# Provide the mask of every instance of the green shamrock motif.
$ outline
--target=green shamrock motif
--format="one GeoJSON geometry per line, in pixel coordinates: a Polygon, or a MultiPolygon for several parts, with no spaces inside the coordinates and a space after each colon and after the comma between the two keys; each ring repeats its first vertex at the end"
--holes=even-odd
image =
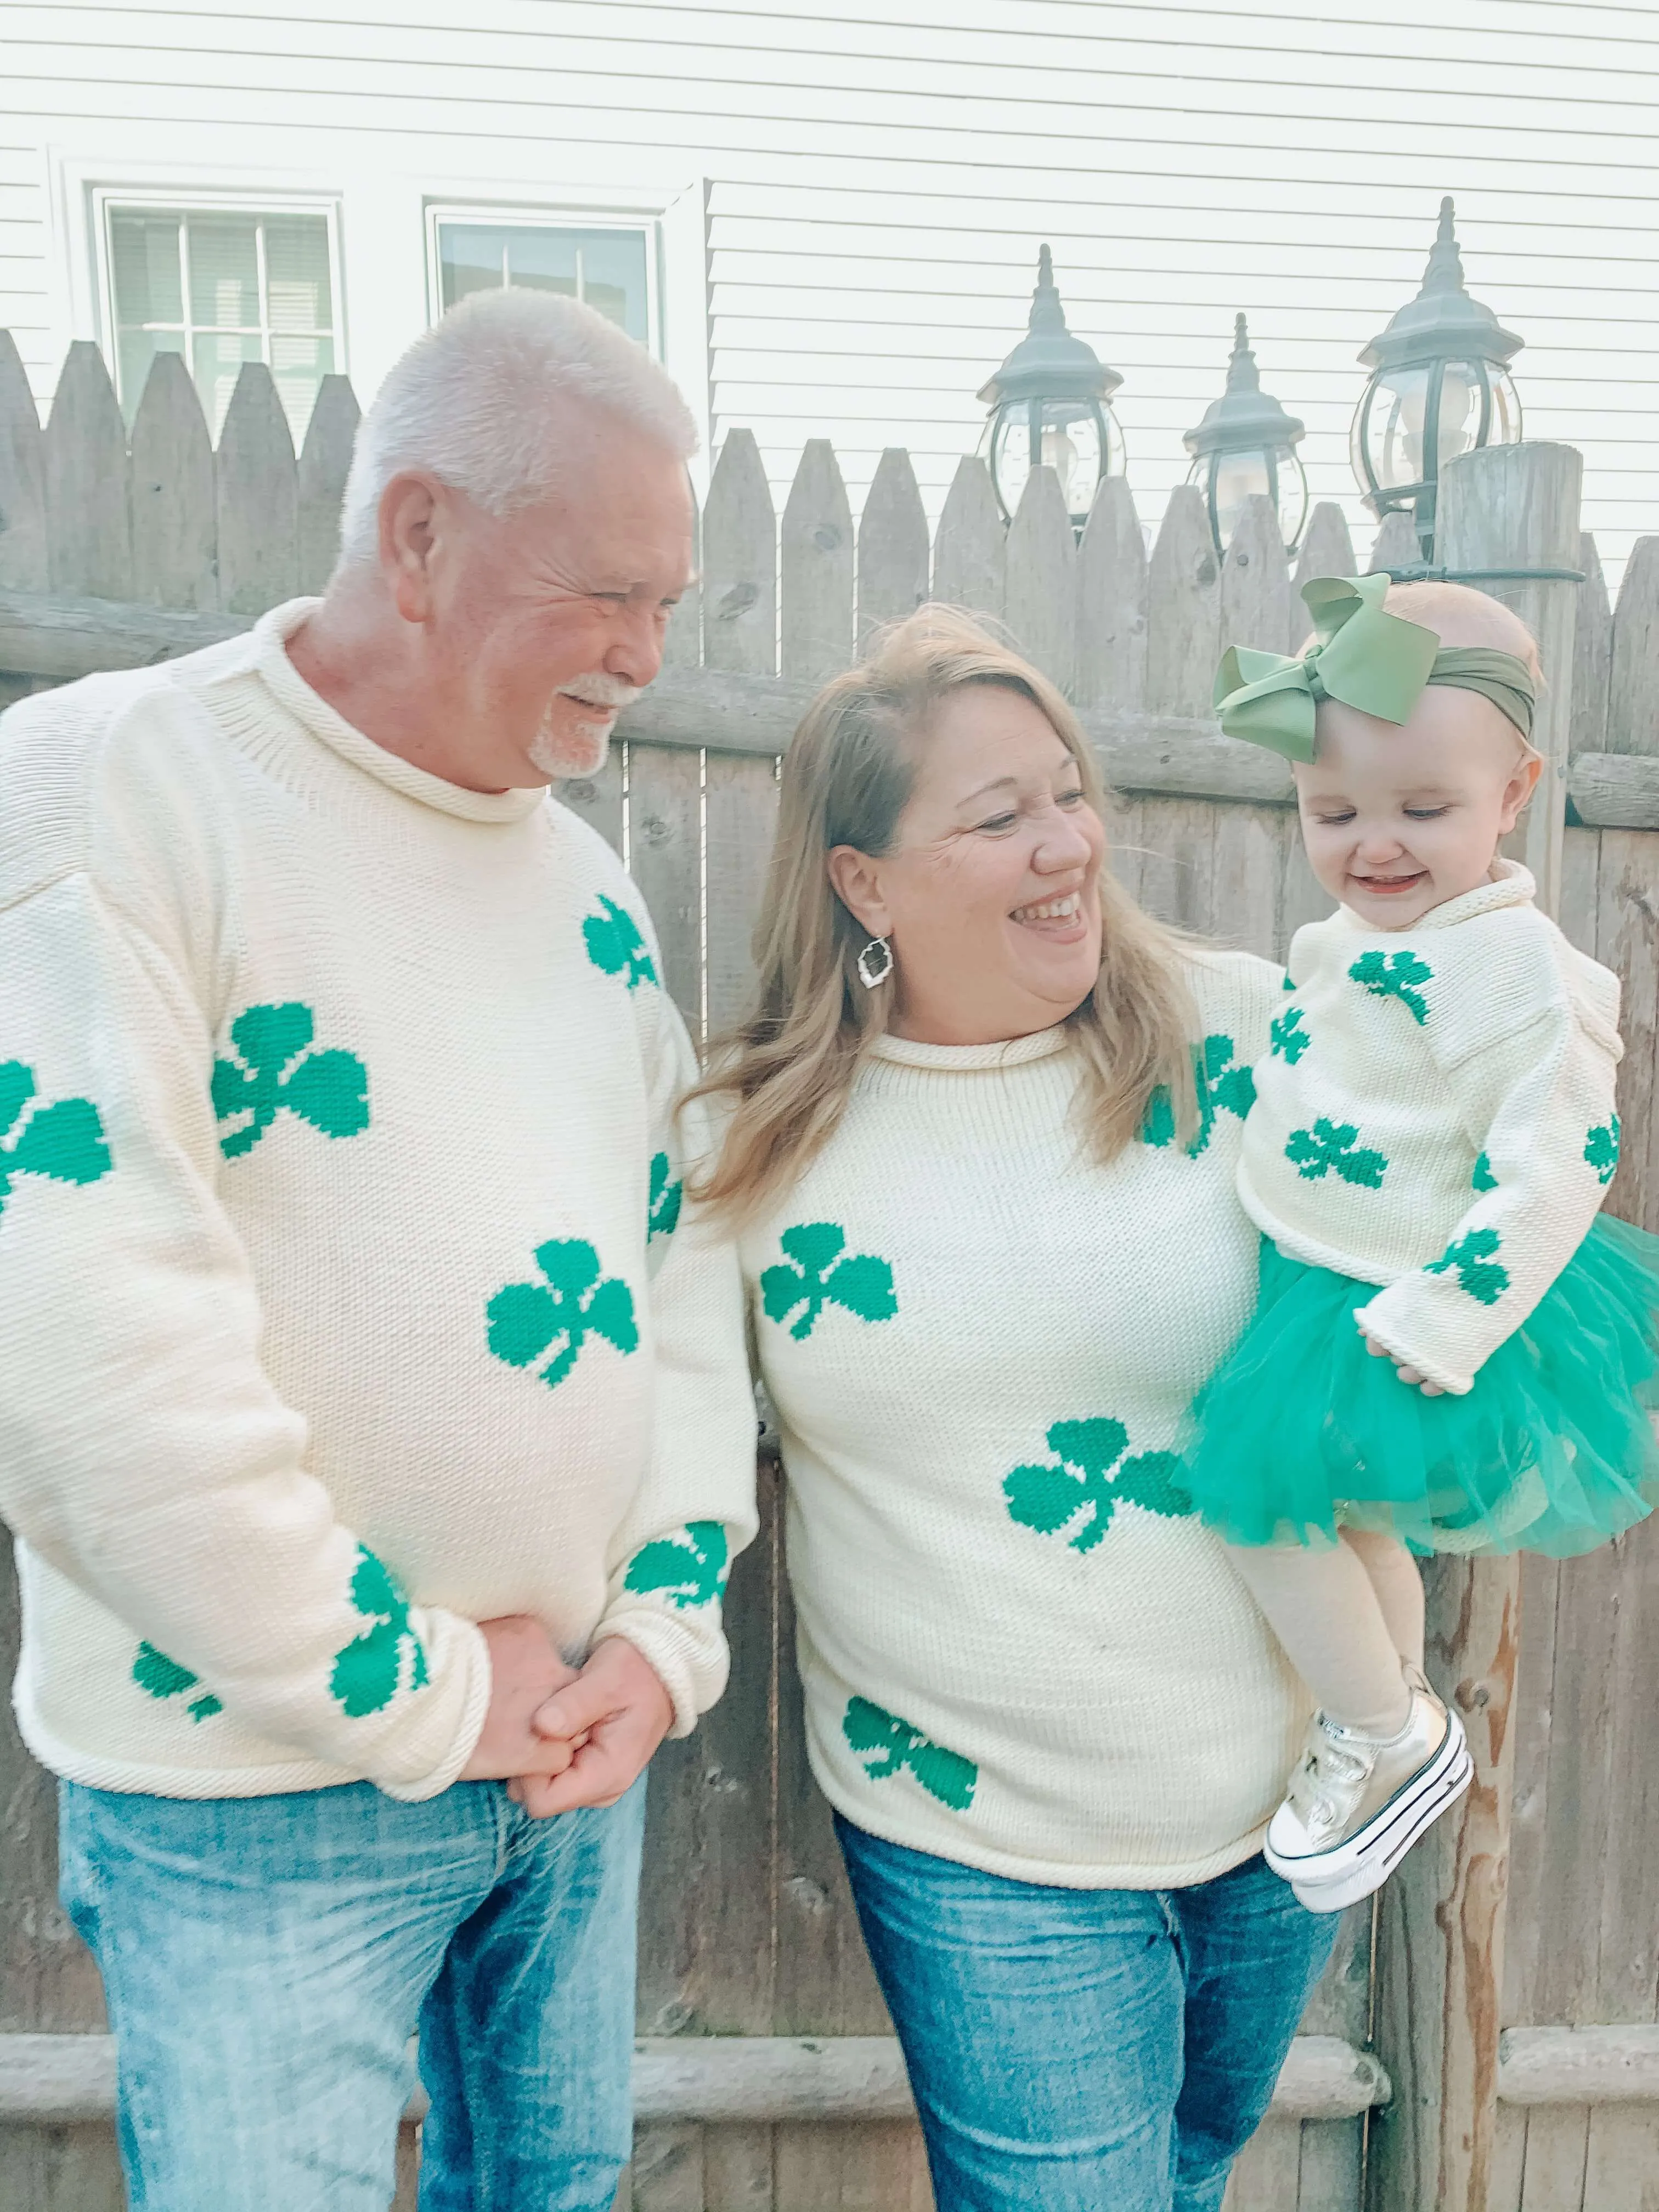
{"type": "Polygon", "coordinates": [[[728,1544],[724,1525],[716,1520],[691,1522],[672,1538],[648,1542],[634,1555],[624,1577],[624,1589],[641,1594],[661,1594],[678,1609],[698,1608],[720,1601],[728,1573],[728,1544]]]}
{"type": "Polygon", "coordinates": [[[852,1697],[842,1721],[842,1733],[871,1779],[879,1781],[908,1771],[927,1793],[952,1810],[969,1811],[979,1777],[975,1763],[933,1742],[902,1719],[861,1696],[852,1697]]]}
{"type": "Polygon", "coordinates": [[[537,1248],[534,1256],[546,1281],[507,1285],[491,1297],[487,1307],[489,1346],[492,1352],[511,1366],[526,1367],[552,1348],[553,1356],[539,1375],[550,1388],[556,1388],[574,1367],[586,1338],[599,1335],[625,1356],[637,1350],[639,1334],[632,1292],[620,1278],[604,1277],[597,1249],[585,1240],[551,1240],[537,1248]]]}
{"type": "Polygon", "coordinates": [[[331,1139],[352,1137],[368,1127],[368,1073],[359,1057],[345,1049],[310,1050],[314,1033],[313,1010],[300,1002],[249,1006],[232,1023],[229,1034],[237,1057],[215,1060],[210,1092],[216,1117],[222,1122],[246,1115],[239,1127],[221,1138],[221,1150],[227,1159],[244,1155],[258,1143],[280,1112],[287,1109],[331,1139]]]}
{"type": "Polygon", "coordinates": [[[1303,1026],[1304,1016],[1302,1007],[1292,1006],[1273,1020],[1270,1028],[1270,1054],[1284,1058],[1289,1066],[1296,1066],[1311,1042],[1311,1037],[1303,1026]]]}
{"type": "Polygon", "coordinates": [[[1047,1431],[1046,1443],[1059,1463],[1017,1466],[1004,1480],[1002,1488],[1011,1517],[1018,1524],[1044,1534],[1054,1534],[1078,1523],[1068,1540],[1071,1548],[1086,1553],[1104,1538],[1118,1504],[1127,1500],[1164,1518],[1183,1517],[1194,1510],[1190,1496],[1181,1479],[1181,1461],[1172,1451],[1154,1451],[1121,1460],[1129,1441],[1127,1428],[1114,1418],[1057,1421],[1047,1431]]]}
{"type": "Polygon", "coordinates": [[[1615,1114],[1607,1123],[1593,1127],[1588,1131],[1583,1158],[1596,1171],[1599,1182],[1604,1187],[1610,1183],[1617,1169],[1620,1151],[1620,1121],[1615,1114]]]}
{"type": "MultiPolygon", "coordinates": [[[[1199,1119],[1197,1129],[1184,1150],[1189,1158],[1198,1158],[1208,1146],[1219,1110],[1230,1111],[1243,1121],[1255,1103],[1254,1073],[1249,1065],[1234,1065],[1235,1045],[1232,1038],[1214,1032],[1191,1048],[1199,1119]]],[[[1159,1084],[1151,1093],[1139,1134],[1140,1141],[1153,1148],[1164,1148],[1175,1140],[1176,1115],[1169,1085],[1159,1084]]]]}
{"type": "Polygon", "coordinates": [[[1484,1194],[1498,1188],[1498,1179],[1492,1172],[1488,1155],[1483,1151],[1477,1156],[1471,1178],[1471,1187],[1478,1193],[1484,1194]]]}
{"type": "Polygon", "coordinates": [[[408,1600],[396,1577],[374,1553],[360,1545],[350,1588],[352,1602],[370,1625],[337,1654],[331,1679],[331,1692],[349,1717],[362,1717],[387,1707],[400,1686],[408,1657],[410,1689],[422,1688],[429,1678],[426,1652],[410,1621],[408,1600]]]}
{"type": "Polygon", "coordinates": [[[1448,1249],[1437,1261],[1428,1263],[1425,1272],[1444,1273],[1455,1269],[1461,1288],[1484,1305],[1495,1305],[1510,1284],[1508,1270],[1492,1257],[1501,1249],[1498,1231],[1487,1227],[1468,1231],[1448,1249]]]}
{"type": "Polygon", "coordinates": [[[1425,1023],[1428,1014],[1427,1002],[1414,987],[1431,979],[1433,972],[1430,965],[1410,950],[1388,955],[1376,950],[1363,955],[1348,969],[1349,976],[1368,992],[1380,998],[1397,997],[1419,1026],[1425,1023]]]}
{"type": "Polygon", "coordinates": [[[788,1262],[768,1267],[759,1277],[764,1314],[771,1321],[783,1325],[798,1306],[802,1310],[788,1332],[797,1340],[808,1337],[827,1304],[836,1304],[858,1318],[875,1323],[893,1318],[898,1308],[890,1262],[873,1255],[846,1255],[846,1231],[832,1222],[795,1224],[783,1232],[779,1241],[788,1262]]]}
{"type": "Polygon", "coordinates": [[[86,1098],[66,1098],[38,1108],[23,1121],[24,1112],[37,1094],[33,1070],[18,1060],[0,1064],[0,1212],[3,1210],[14,1176],[30,1174],[76,1185],[90,1185],[109,1172],[113,1164],[96,1106],[86,1098]]]}
{"type": "Polygon", "coordinates": [[[665,1151],[654,1154],[650,1164],[647,1243],[659,1237],[672,1237],[678,1225],[683,1204],[683,1183],[672,1178],[670,1157],[665,1151]]]}
{"type": "Polygon", "coordinates": [[[1293,1130],[1285,1146],[1285,1157],[1297,1165],[1299,1174],[1305,1179],[1321,1180],[1331,1170],[1349,1184],[1375,1188],[1380,1185],[1388,1164],[1386,1157],[1375,1151],[1356,1148],[1359,1131],[1353,1125],[1332,1123],[1327,1117],[1319,1117],[1311,1130],[1293,1130]]]}
{"type": "Polygon", "coordinates": [[[643,982],[657,982],[657,971],[644,939],[631,914],[611,899],[601,894],[599,902],[603,912],[590,916],[583,922],[583,934],[588,955],[594,966],[607,975],[623,976],[630,991],[643,982]]]}
{"type": "MultiPolygon", "coordinates": [[[[140,1642],[132,1666],[131,1677],[135,1683],[152,1698],[161,1700],[169,1699],[197,1686],[200,1679],[146,1641],[140,1642]]],[[[222,1702],[210,1692],[191,1700],[186,1709],[192,1721],[198,1723],[222,1711],[222,1702]]]]}

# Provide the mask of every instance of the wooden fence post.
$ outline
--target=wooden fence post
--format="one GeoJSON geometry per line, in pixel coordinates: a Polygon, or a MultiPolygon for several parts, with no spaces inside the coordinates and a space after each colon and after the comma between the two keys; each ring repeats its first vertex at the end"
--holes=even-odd
{"type": "Polygon", "coordinates": [[[0,328],[0,588],[45,591],[48,582],[44,465],[40,418],[23,365],[9,331],[0,328]]]}
{"type": "Polygon", "coordinates": [[[1006,533],[985,463],[976,457],[966,456],[960,460],[940,516],[934,544],[932,593],[933,599],[1000,620],[1004,611],[1006,574],[1006,533]]]}
{"type": "Polygon", "coordinates": [[[1073,686],[1078,596],[1076,540],[1057,475],[1052,468],[1043,465],[1031,469],[1008,534],[1006,619],[1018,648],[1068,696],[1073,686]]]}
{"type": "Polygon", "coordinates": [[[908,453],[902,447],[884,449],[868,489],[858,530],[856,641],[860,656],[866,651],[872,631],[878,626],[905,618],[926,600],[929,590],[930,547],[926,514],[908,453]]]}
{"type": "MultiPolygon", "coordinates": [[[[1372,2133],[1370,2212],[1487,2212],[1496,2151],[1505,1909],[1515,1757],[1512,1717],[1518,1654],[1521,1572],[1519,1558],[1465,1560],[1445,1556],[1429,1568],[1429,1672],[1467,1727],[1476,1772],[1468,1795],[1428,1833],[1382,1895],[1378,1928],[1377,2041],[1395,2096],[1372,2133]]],[[[1569,447],[1533,444],[1486,449],[1451,463],[1442,483],[1438,557],[1451,568],[1577,567],[1581,457],[1569,447]]],[[[1576,610],[1572,584],[1515,581],[1491,585],[1533,628],[1548,678],[1534,737],[1546,760],[1527,848],[1547,908],[1559,898],[1576,610]]]]}

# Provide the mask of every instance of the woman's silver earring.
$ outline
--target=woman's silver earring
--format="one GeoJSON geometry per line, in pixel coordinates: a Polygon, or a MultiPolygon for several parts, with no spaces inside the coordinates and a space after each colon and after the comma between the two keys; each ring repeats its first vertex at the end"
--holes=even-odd
{"type": "Polygon", "coordinates": [[[869,941],[859,955],[856,964],[860,978],[866,989],[875,989],[890,975],[895,964],[890,939],[885,937],[875,937],[869,941]]]}

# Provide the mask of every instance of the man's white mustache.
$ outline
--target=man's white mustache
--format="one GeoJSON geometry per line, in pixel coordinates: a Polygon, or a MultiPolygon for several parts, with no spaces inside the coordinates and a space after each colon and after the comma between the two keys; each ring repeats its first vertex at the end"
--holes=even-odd
{"type": "Polygon", "coordinates": [[[580,676],[559,688],[559,695],[573,698],[580,702],[609,709],[621,710],[635,703],[644,696],[644,687],[637,687],[603,672],[580,676]]]}

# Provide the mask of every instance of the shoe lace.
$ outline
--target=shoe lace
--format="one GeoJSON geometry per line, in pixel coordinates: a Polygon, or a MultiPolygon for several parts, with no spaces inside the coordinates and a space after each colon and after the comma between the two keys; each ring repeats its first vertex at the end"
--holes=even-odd
{"type": "Polygon", "coordinates": [[[1348,1733],[1321,1714],[1303,1759],[1292,1778],[1288,1796],[1312,1840],[1338,1832],[1347,1821],[1370,1774],[1375,1759],[1348,1733]]]}

